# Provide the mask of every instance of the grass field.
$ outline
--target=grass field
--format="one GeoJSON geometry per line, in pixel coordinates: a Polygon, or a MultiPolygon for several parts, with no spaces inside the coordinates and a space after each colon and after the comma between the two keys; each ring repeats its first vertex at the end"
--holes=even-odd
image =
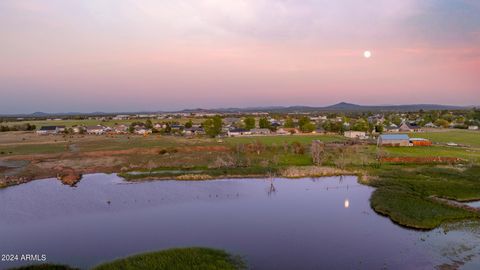
{"type": "Polygon", "coordinates": [[[446,130],[442,130],[435,132],[430,132],[414,133],[408,134],[412,137],[419,137],[428,139],[435,143],[447,143],[451,142],[464,145],[475,147],[480,147],[480,131],[475,131],[455,129],[450,129],[446,130]]]}
{"type": "Polygon", "coordinates": [[[279,146],[283,145],[285,142],[290,143],[295,142],[299,142],[305,144],[310,144],[312,140],[319,140],[325,142],[341,142],[346,140],[345,136],[335,135],[287,135],[283,136],[258,136],[240,137],[236,137],[226,138],[225,141],[230,144],[245,143],[252,143],[258,141],[264,144],[269,145],[275,144],[279,146]]]}
{"type": "Polygon", "coordinates": [[[172,269],[179,270],[231,270],[244,269],[245,267],[243,262],[238,258],[233,257],[227,253],[221,250],[210,249],[206,248],[186,248],[182,249],[172,249],[156,252],[142,254],[129,257],[100,265],[92,269],[95,270],[137,270],[141,269],[158,270],[168,270],[172,269]]]}
{"type": "Polygon", "coordinates": [[[432,146],[430,147],[386,147],[382,148],[391,156],[400,157],[456,157],[475,162],[480,162],[480,149],[465,148],[442,146],[432,146]]]}

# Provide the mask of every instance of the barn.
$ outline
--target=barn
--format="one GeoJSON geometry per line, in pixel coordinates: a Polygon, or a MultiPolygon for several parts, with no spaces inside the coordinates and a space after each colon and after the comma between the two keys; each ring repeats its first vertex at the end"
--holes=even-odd
{"type": "Polygon", "coordinates": [[[408,135],[406,134],[383,134],[378,137],[377,145],[380,146],[410,146],[410,139],[408,135]]]}

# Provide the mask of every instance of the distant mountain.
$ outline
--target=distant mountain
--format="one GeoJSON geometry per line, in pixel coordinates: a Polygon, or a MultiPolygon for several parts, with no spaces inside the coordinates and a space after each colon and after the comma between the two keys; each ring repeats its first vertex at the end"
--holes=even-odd
{"type": "Polygon", "coordinates": [[[123,112],[102,112],[82,113],[78,112],[56,113],[37,112],[30,114],[17,114],[3,115],[1,116],[14,117],[35,117],[39,118],[50,117],[57,117],[78,115],[91,116],[107,116],[121,114],[144,114],[167,113],[247,113],[252,112],[293,113],[316,112],[365,112],[369,111],[374,112],[384,112],[393,111],[404,112],[424,110],[426,111],[433,110],[459,110],[472,108],[475,106],[458,106],[431,104],[419,104],[397,105],[361,105],[344,102],[341,102],[336,104],[324,107],[304,106],[276,106],[256,107],[234,108],[228,108],[206,109],[199,108],[193,109],[186,109],[178,111],[163,111],[123,112]]]}
{"type": "Polygon", "coordinates": [[[48,116],[48,114],[43,112],[35,112],[31,114],[31,116],[36,117],[43,117],[48,116]]]}
{"type": "Polygon", "coordinates": [[[215,112],[290,112],[337,112],[341,111],[346,112],[370,111],[374,112],[389,111],[396,111],[403,112],[425,110],[425,111],[432,110],[458,110],[472,108],[472,106],[464,106],[466,107],[458,106],[443,105],[431,104],[422,104],[400,105],[361,105],[343,102],[341,102],[336,104],[324,107],[302,106],[281,106],[261,107],[239,108],[218,109],[204,110],[202,111],[215,112]]]}
{"type": "Polygon", "coordinates": [[[453,106],[449,105],[427,104],[419,104],[397,105],[360,105],[342,102],[337,104],[325,107],[322,109],[337,111],[399,111],[403,112],[425,110],[425,111],[432,110],[458,110],[472,108],[468,106],[453,106]]]}
{"type": "Polygon", "coordinates": [[[343,110],[356,110],[362,108],[363,106],[355,104],[343,102],[341,102],[330,106],[324,107],[326,109],[343,110]]]}

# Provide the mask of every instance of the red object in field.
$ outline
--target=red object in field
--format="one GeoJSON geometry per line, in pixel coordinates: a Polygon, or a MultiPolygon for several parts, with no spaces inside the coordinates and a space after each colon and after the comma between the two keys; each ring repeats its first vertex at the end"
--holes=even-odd
{"type": "Polygon", "coordinates": [[[419,140],[417,141],[412,141],[413,146],[431,146],[432,144],[432,142],[428,140],[419,140]]]}

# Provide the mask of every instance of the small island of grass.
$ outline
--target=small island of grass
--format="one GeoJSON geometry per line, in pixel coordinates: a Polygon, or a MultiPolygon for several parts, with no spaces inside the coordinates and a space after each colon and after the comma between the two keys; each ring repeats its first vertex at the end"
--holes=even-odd
{"type": "MultiPolygon", "coordinates": [[[[154,270],[168,270],[172,269],[179,270],[234,270],[245,269],[245,263],[240,257],[231,255],[224,251],[210,248],[193,247],[189,248],[177,248],[139,254],[105,263],[99,265],[92,268],[92,270],[141,270],[145,269],[154,270]]],[[[78,269],[69,266],[50,264],[43,264],[39,265],[33,265],[16,268],[10,270],[74,270],[78,269]]]]}
{"type": "Polygon", "coordinates": [[[132,256],[99,265],[93,268],[93,270],[116,270],[120,269],[125,270],[134,270],[141,269],[162,270],[166,269],[187,270],[194,269],[201,270],[205,269],[206,270],[231,270],[244,269],[244,263],[239,257],[233,256],[222,250],[194,247],[192,248],[182,248],[170,249],[162,251],[147,253],[132,256]]]}

